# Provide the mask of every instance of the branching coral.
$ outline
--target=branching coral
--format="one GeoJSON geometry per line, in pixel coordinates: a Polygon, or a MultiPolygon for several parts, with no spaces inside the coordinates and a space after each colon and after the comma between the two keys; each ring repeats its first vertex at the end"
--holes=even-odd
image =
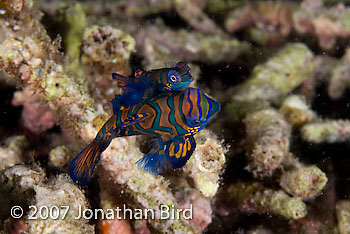
{"type": "MultiPolygon", "coordinates": [[[[50,218],[46,219],[28,219],[29,231],[31,233],[54,233],[52,232],[61,233],[94,233],[94,227],[88,224],[88,220],[83,218],[78,219],[74,218],[79,216],[80,209],[84,210],[88,208],[88,204],[84,193],[79,189],[77,185],[73,184],[67,176],[61,175],[56,178],[52,178],[47,184],[40,184],[34,187],[35,193],[35,206],[40,207],[45,206],[50,207],[57,206],[60,210],[59,214],[63,216],[65,209],[69,208],[65,218],[53,219],[50,218]]],[[[40,214],[39,212],[33,213],[32,209],[28,215],[31,216],[36,217],[40,214]]]]}
{"type": "Polygon", "coordinates": [[[263,45],[269,44],[270,45],[280,45],[290,33],[292,29],[292,23],[291,19],[293,13],[296,8],[296,4],[292,2],[275,2],[269,1],[259,2],[257,1],[250,4],[245,4],[233,10],[227,17],[225,23],[225,27],[228,32],[232,33],[245,28],[249,28],[248,33],[251,40],[263,45]]]}
{"type": "MultiPolygon", "coordinates": [[[[24,28],[21,37],[9,37],[0,45],[0,66],[10,75],[16,77],[22,77],[23,82],[31,89],[35,89],[36,93],[40,93],[57,118],[59,125],[64,129],[68,129],[76,135],[80,136],[85,141],[90,141],[107,118],[107,113],[102,110],[99,105],[95,104],[86,89],[77,83],[73,73],[71,77],[60,63],[56,45],[52,44],[36,17],[29,17],[28,24],[37,24],[36,28],[31,28],[31,33],[24,28]]],[[[167,185],[166,179],[160,176],[156,177],[138,169],[134,162],[142,156],[133,137],[129,138],[114,140],[101,159],[102,165],[105,171],[104,176],[118,184],[125,186],[125,190],[132,200],[131,205],[152,209],[158,211],[161,204],[178,207],[177,203],[167,185]]],[[[162,220],[158,218],[154,220],[150,219],[148,221],[155,229],[171,231],[175,233],[190,233],[197,232],[199,228],[195,223],[190,224],[185,220],[170,219],[162,220]]],[[[60,184],[65,184],[75,190],[62,176],[47,186],[36,187],[37,196],[53,191],[60,184]]],[[[47,230],[58,224],[55,221],[39,221],[30,223],[31,230],[40,230],[44,222],[47,230]]],[[[100,29],[102,34],[108,34],[113,38],[118,38],[117,45],[119,42],[118,34],[124,36],[122,32],[108,28],[102,28],[93,27],[90,32],[100,29]]],[[[77,223],[69,219],[61,228],[82,228],[90,233],[91,227],[81,223],[77,223]]],[[[42,202],[48,202],[52,204],[57,198],[57,204],[63,202],[63,197],[57,197],[52,200],[46,200],[42,197],[37,197],[38,206],[42,202]]],[[[132,48],[132,43],[122,53],[127,55],[120,58],[122,63],[126,64],[132,48]]],[[[29,6],[26,10],[29,16],[35,15],[36,11],[29,0],[25,2],[29,6]]],[[[91,59],[94,52],[83,46],[86,56],[91,59]]],[[[103,42],[101,47],[96,46],[97,51],[102,49],[103,54],[105,49],[103,42]]],[[[85,201],[79,198],[78,204],[84,205],[85,201]]],[[[88,42],[91,34],[86,33],[86,42],[88,42]]],[[[233,41],[233,46],[239,46],[238,41],[233,41]]],[[[65,185],[62,189],[66,192],[65,185]]]]}
{"type": "Polygon", "coordinates": [[[312,74],[313,68],[312,62],[313,54],[305,45],[298,43],[287,45],[265,63],[255,67],[250,78],[246,80],[243,84],[239,85],[232,96],[230,104],[227,107],[228,114],[235,116],[239,112],[241,118],[251,111],[259,109],[268,106],[269,103],[278,101],[281,97],[297,87],[312,74]],[[254,105],[248,103],[258,103],[254,105]],[[253,108],[246,108],[250,106],[253,108]]]}
{"type": "MultiPolygon", "coordinates": [[[[335,209],[337,198],[335,180],[338,175],[329,169],[338,162],[329,156],[329,162],[312,157],[312,163],[303,148],[303,141],[314,143],[349,143],[349,120],[323,120],[317,114],[320,109],[318,101],[325,97],[316,93],[327,84],[329,99],[344,101],[349,82],[350,48],[340,60],[349,32],[349,7],[344,5],[323,5],[320,0],[306,0],[301,3],[285,1],[281,2],[234,2],[225,0],[107,1],[98,2],[88,1],[71,2],[65,1],[35,2],[31,0],[4,1],[0,2],[0,69],[17,81],[10,84],[12,89],[23,86],[23,90],[15,92],[13,105],[23,105],[21,124],[36,134],[36,138],[30,139],[31,151],[27,150],[28,141],[22,136],[12,137],[0,149],[0,198],[8,202],[0,208],[0,213],[7,221],[0,220],[0,233],[10,217],[8,211],[12,205],[71,206],[69,216],[62,220],[29,220],[27,212],[21,220],[10,222],[18,230],[39,233],[63,232],[92,233],[97,229],[102,233],[161,233],[201,233],[206,229],[228,223],[231,233],[237,221],[238,230],[250,233],[272,233],[275,228],[260,222],[268,215],[283,216],[275,222],[286,224],[283,229],[298,233],[327,233],[348,233],[348,201],[339,201],[335,209]],[[90,142],[111,113],[110,99],[120,91],[110,73],[115,72],[128,76],[131,72],[131,65],[142,65],[146,69],[160,68],[179,61],[188,63],[199,87],[203,88],[215,82],[210,91],[226,110],[216,117],[208,127],[225,136],[224,141],[209,130],[201,130],[196,136],[197,148],[184,168],[157,176],[151,175],[139,169],[134,163],[146,152],[145,137],[124,137],[113,140],[102,156],[89,187],[89,198],[65,175],[67,162],[83,147],[79,144],[90,142]],[[93,208],[100,207],[104,210],[122,207],[133,209],[153,209],[156,217],[136,221],[125,219],[87,221],[83,219],[75,220],[79,205],[89,209],[89,199],[93,208]],[[178,218],[160,219],[160,205],[176,209],[193,208],[193,219],[178,218]],[[247,230],[241,226],[253,213],[265,215],[256,215],[258,222],[252,223],[247,230]],[[322,54],[315,41],[330,54],[322,54]],[[213,202],[223,203],[220,211],[213,202]],[[45,17],[41,19],[42,14],[37,6],[45,11],[45,17]],[[63,27],[52,28],[51,22],[63,27]],[[335,40],[341,42],[335,51],[335,40]],[[43,133],[54,125],[59,127],[43,133]],[[335,221],[335,212],[338,219],[338,228],[335,221]],[[35,154],[42,158],[29,158],[35,154]],[[243,169],[245,165],[252,176],[243,169]]],[[[1,135],[7,126],[0,126],[1,135]]],[[[12,78],[4,77],[0,82],[7,81],[12,78]]]]}
{"type": "Polygon", "coordinates": [[[146,27],[141,30],[135,35],[138,52],[146,58],[150,63],[155,60],[158,60],[166,62],[181,61],[188,62],[186,61],[219,62],[227,62],[235,60],[240,55],[248,51],[250,47],[247,43],[238,41],[237,39],[225,38],[224,36],[214,35],[208,35],[198,32],[193,32],[182,29],[174,31],[159,24],[146,27]]]}
{"type": "Polygon", "coordinates": [[[337,38],[341,38],[346,39],[350,34],[349,20],[350,14],[350,9],[341,3],[330,8],[323,6],[322,0],[305,0],[298,6],[295,2],[289,1],[268,1],[260,2],[258,1],[238,7],[230,12],[226,19],[225,24],[226,30],[232,33],[242,29],[246,29],[251,40],[263,45],[279,45],[294,31],[299,34],[307,34],[314,35],[318,40],[319,46],[326,50],[333,50],[337,38]]]}
{"type": "Polygon", "coordinates": [[[21,117],[24,127],[29,130],[33,133],[37,135],[44,132],[44,131],[53,127],[55,123],[54,117],[45,104],[41,99],[39,95],[34,93],[32,89],[26,88],[22,91],[17,91],[14,95],[14,97],[11,103],[15,106],[23,105],[23,109],[21,117]]]}
{"type": "Polygon", "coordinates": [[[205,196],[209,197],[213,197],[216,193],[218,189],[219,185],[220,173],[226,161],[224,155],[227,151],[227,149],[223,147],[222,142],[218,141],[215,135],[208,130],[203,130],[197,134],[195,138],[197,143],[197,147],[195,152],[187,164],[184,168],[184,172],[189,173],[190,177],[192,177],[196,188],[205,196]]]}
{"type": "Polygon", "coordinates": [[[280,182],[280,186],[288,193],[295,197],[301,198],[303,200],[309,200],[314,198],[319,195],[321,191],[327,183],[327,178],[324,172],[321,171],[318,167],[314,166],[310,166],[308,167],[304,166],[304,167],[297,168],[286,172],[282,175],[280,182]]]}
{"type": "Polygon", "coordinates": [[[333,49],[337,38],[344,38],[349,37],[350,33],[350,9],[345,7],[341,2],[338,5],[328,9],[328,8],[323,7],[323,4],[321,0],[305,0],[301,5],[300,9],[293,14],[293,22],[294,28],[297,32],[302,34],[307,33],[314,35],[318,38],[319,44],[323,49],[328,50],[333,49]]]}
{"type": "Polygon", "coordinates": [[[349,214],[350,208],[350,203],[348,200],[345,200],[337,202],[336,209],[336,211],[338,223],[339,232],[342,234],[345,234],[350,232],[350,212],[349,214]]]}
{"type": "Polygon", "coordinates": [[[306,124],[301,128],[301,133],[304,140],[309,142],[316,143],[320,143],[325,142],[329,143],[344,142],[350,140],[350,121],[346,120],[321,120],[323,121],[318,121],[306,124]]]}
{"type": "Polygon", "coordinates": [[[249,163],[247,167],[247,170],[252,172],[255,176],[267,176],[272,174],[275,169],[279,168],[285,156],[289,151],[289,139],[291,132],[291,127],[282,116],[276,111],[267,109],[249,114],[244,120],[247,133],[247,156],[249,163]]]}
{"type": "Polygon", "coordinates": [[[8,141],[7,147],[0,147],[0,171],[4,171],[4,170],[17,164],[23,164],[24,153],[28,144],[29,144],[27,139],[23,136],[14,136],[16,137],[9,138],[8,141]]]}
{"type": "Polygon", "coordinates": [[[313,121],[316,117],[316,115],[307,104],[305,99],[304,96],[294,95],[289,95],[283,102],[280,108],[280,112],[283,114],[286,119],[292,126],[297,127],[309,122],[313,121]]]}
{"type": "Polygon", "coordinates": [[[228,196],[228,200],[232,201],[240,211],[247,213],[269,213],[283,216],[292,219],[299,219],[305,217],[307,213],[306,206],[303,202],[296,198],[290,197],[282,191],[275,191],[270,189],[264,188],[261,184],[257,183],[237,183],[229,186],[225,192],[226,196],[228,196]]]}

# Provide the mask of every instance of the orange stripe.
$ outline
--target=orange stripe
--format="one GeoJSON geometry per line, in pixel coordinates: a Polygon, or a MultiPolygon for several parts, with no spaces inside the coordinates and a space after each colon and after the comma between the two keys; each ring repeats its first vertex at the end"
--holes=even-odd
{"type": "Polygon", "coordinates": [[[183,145],[181,142],[179,145],[179,149],[176,153],[176,155],[175,155],[177,159],[181,157],[181,156],[183,145]]]}
{"type": "Polygon", "coordinates": [[[148,105],[144,105],[139,109],[138,113],[148,113],[146,114],[150,117],[144,120],[139,122],[138,124],[144,129],[149,129],[151,128],[157,113],[156,112],[153,108],[148,105]]]}
{"type": "Polygon", "coordinates": [[[179,108],[177,108],[180,101],[180,95],[176,95],[174,98],[174,104],[175,106],[174,111],[174,115],[176,123],[182,126],[183,126],[183,122],[181,117],[179,108]]]}

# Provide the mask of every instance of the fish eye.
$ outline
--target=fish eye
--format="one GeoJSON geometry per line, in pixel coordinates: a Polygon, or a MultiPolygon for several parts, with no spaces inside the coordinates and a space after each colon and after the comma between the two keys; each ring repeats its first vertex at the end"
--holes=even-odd
{"type": "Polygon", "coordinates": [[[171,81],[173,82],[177,81],[177,77],[173,75],[171,75],[170,78],[171,81]]]}
{"type": "Polygon", "coordinates": [[[195,125],[199,125],[200,123],[200,121],[198,120],[194,120],[193,123],[195,125]]]}

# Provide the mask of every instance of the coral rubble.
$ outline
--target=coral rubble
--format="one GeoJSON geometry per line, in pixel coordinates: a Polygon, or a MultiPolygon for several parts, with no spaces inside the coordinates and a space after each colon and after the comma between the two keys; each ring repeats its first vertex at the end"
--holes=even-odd
{"type": "Polygon", "coordinates": [[[175,0],[63,1],[3,0],[0,4],[0,198],[0,233],[199,233],[350,233],[350,213],[348,167],[350,162],[347,153],[350,140],[349,100],[350,74],[350,12],[349,1],[320,0],[284,1],[175,0]],[[197,144],[193,155],[182,169],[155,176],[139,169],[135,163],[149,150],[144,136],[123,137],[114,139],[102,155],[90,185],[85,188],[77,186],[68,176],[67,164],[97,132],[112,113],[110,100],[122,91],[111,77],[112,71],[129,77],[138,66],[146,70],[167,67],[180,61],[187,63],[196,82],[190,85],[198,87],[220,102],[223,110],[211,120],[211,124],[194,136],[197,144]],[[111,210],[153,210],[155,217],[124,215],[120,218],[75,219],[81,209],[103,212],[111,210]],[[32,219],[40,214],[28,206],[50,207],[62,215],[67,206],[71,206],[64,219],[32,219]],[[25,211],[20,219],[11,218],[9,211],[16,205],[23,207],[25,211]],[[162,207],[179,212],[179,217],[161,218],[162,207]],[[184,215],[191,208],[194,216],[188,220],[184,215]]]}

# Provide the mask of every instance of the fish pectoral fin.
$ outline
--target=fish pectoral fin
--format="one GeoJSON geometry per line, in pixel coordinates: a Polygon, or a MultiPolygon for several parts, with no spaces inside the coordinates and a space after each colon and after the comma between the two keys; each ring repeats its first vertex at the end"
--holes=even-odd
{"type": "Polygon", "coordinates": [[[181,168],[185,165],[193,153],[196,147],[196,143],[194,138],[191,134],[190,136],[177,137],[175,138],[166,145],[164,149],[165,155],[165,161],[169,163],[172,167],[172,169],[176,169],[181,168]]]}
{"type": "Polygon", "coordinates": [[[165,159],[164,150],[163,151],[164,145],[160,145],[161,140],[159,139],[161,138],[154,138],[156,139],[151,139],[149,143],[150,151],[149,153],[145,155],[139,160],[136,163],[140,168],[150,173],[157,175],[166,172],[168,168],[166,163],[164,159],[165,159]]]}
{"type": "Polygon", "coordinates": [[[142,114],[138,114],[132,115],[127,118],[123,121],[122,120],[122,125],[123,127],[134,124],[145,119],[149,117],[150,116],[144,113],[140,113],[142,114]]]}

